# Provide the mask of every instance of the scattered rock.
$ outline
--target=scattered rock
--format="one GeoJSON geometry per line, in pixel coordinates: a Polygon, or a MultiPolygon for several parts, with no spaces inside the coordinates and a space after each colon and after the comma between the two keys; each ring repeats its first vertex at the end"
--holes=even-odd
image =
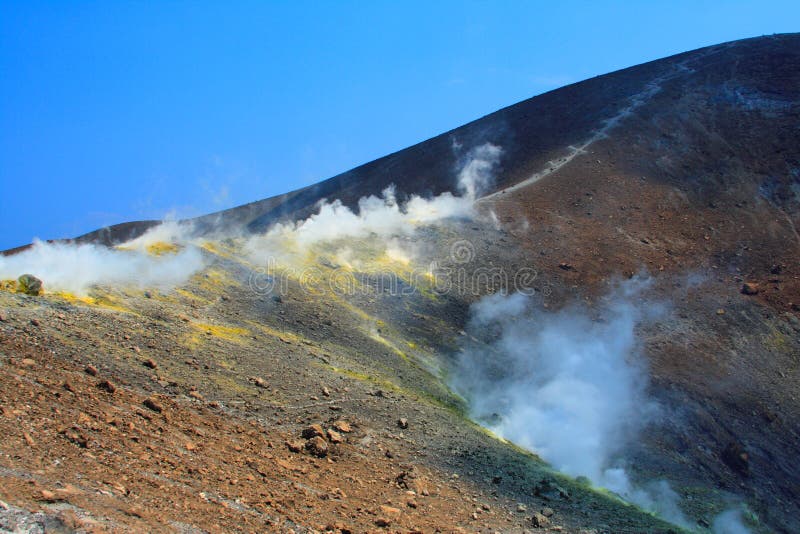
{"type": "Polygon", "coordinates": [[[188,396],[195,399],[200,401],[205,400],[203,396],[199,391],[195,390],[191,390],[190,392],[189,390],[188,396]]]}
{"type": "Polygon", "coordinates": [[[327,432],[328,438],[330,442],[335,444],[342,443],[343,441],[342,435],[338,432],[332,429],[328,429],[327,432]]]}
{"type": "Polygon", "coordinates": [[[74,393],[76,393],[76,390],[69,380],[65,380],[63,384],[63,388],[67,391],[74,393]]]}
{"type": "Polygon", "coordinates": [[[144,366],[149,368],[151,369],[155,369],[159,366],[158,365],[153,359],[149,359],[144,362],[143,363],[144,366]]]}
{"type": "Polygon", "coordinates": [[[305,444],[302,440],[293,440],[288,442],[287,440],[286,445],[290,452],[296,453],[300,453],[303,449],[305,444]]]}
{"type": "Polygon", "coordinates": [[[547,478],[542,478],[534,487],[533,492],[535,496],[540,497],[546,500],[566,499],[570,498],[569,494],[565,489],[560,487],[551,480],[547,478]]]}
{"type": "Polygon", "coordinates": [[[310,453],[313,455],[321,458],[327,456],[329,447],[325,439],[320,436],[315,436],[306,442],[305,447],[308,451],[310,453]]]}
{"type": "Polygon", "coordinates": [[[740,443],[731,442],[723,451],[721,457],[725,464],[726,464],[735,471],[743,475],[747,475],[749,472],[749,456],[740,443]]]}
{"type": "Polygon", "coordinates": [[[322,390],[322,392],[323,396],[328,397],[330,397],[331,394],[329,389],[327,387],[323,387],[322,390]]]}
{"type": "Polygon", "coordinates": [[[39,327],[40,325],[40,321],[35,318],[34,318],[30,320],[30,324],[36,327],[39,327]]]}
{"type": "Polygon", "coordinates": [[[57,500],[56,495],[53,491],[47,490],[41,490],[41,492],[40,492],[42,500],[49,501],[53,501],[57,500]]]}
{"type": "Polygon", "coordinates": [[[18,284],[17,291],[28,295],[37,296],[41,295],[43,291],[43,284],[41,280],[30,274],[23,274],[18,279],[18,284]]]}
{"type": "Polygon", "coordinates": [[[562,262],[560,263],[559,264],[559,268],[566,271],[570,271],[574,269],[574,267],[570,264],[566,262],[562,262]]]}
{"type": "Polygon", "coordinates": [[[262,388],[266,388],[269,386],[268,385],[267,381],[260,377],[255,377],[255,376],[249,378],[250,382],[251,382],[258,387],[262,388]]]}
{"type": "Polygon", "coordinates": [[[400,509],[393,507],[385,505],[380,505],[378,513],[378,517],[375,521],[375,524],[380,527],[387,527],[391,525],[393,521],[397,521],[402,513],[400,509]]]}
{"type": "Polygon", "coordinates": [[[741,289],[741,293],[747,295],[755,295],[759,293],[759,288],[757,283],[751,282],[745,282],[741,289]]]}
{"type": "Polygon", "coordinates": [[[401,514],[401,510],[399,508],[393,507],[386,505],[380,505],[379,509],[380,511],[380,515],[387,517],[393,520],[399,518],[401,514]]]}
{"type": "Polygon", "coordinates": [[[339,432],[344,433],[348,433],[352,432],[352,428],[350,424],[343,420],[336,420],[332,425],[333,429],[339,432]]]}
{"type": "Polygon", "coordinates": [[[94,366],[90,364],[86,366],[85,371],[85,372],[91,376],[97,376],[98,374],[98,369],[94,366]]]}
{"type": "Polygon", "coordinates": [[[97,384],[98,388],[113,394],[116,390],[116,386],[109,380],[104,380],[97,384]]]}
{"type": "Polygon", "coordinates": [[[143,405],[149,409],[155,412],[159,413],[163,412],[163,406],[153,397],[149,397],[143,401],[143,405]]]}
{"type": "Polygon", "coordinates": [[[531,519],[533,526],[537,528],[544,528],[548,526],[550,522],[548,518],[544,514],[538,513],[534,513],[531,519]]]}
{"type": "Polygon", "coordinates": [[[5,322],[7,320],[7,316],[2,312],[0,312],[0,322],[5,322]]]}
{"type": "Polygon", "coordinates": [[[523,513],[527,512],[527,507],[525,504],[519,503],[518,502],[516,511],[519,513],[523,513]]]}
{"type": "Polygon", "coordinates": [[[307,439],[311,439],[317,437],[324,438],[325,434],[321,425],[317,424],[313,424],[308,427],[304,429],[301,434],[303,438],[307,439]]]}
{"type": "Polygon", "coordinates": [[[541,514],[548,518],[553,516],[554,515],[554,511],[551,507],[545,507],[541,509],[541,514]]]}
{"type": "Polygon", "coordinates": [[[408,427],[408,420],[405,418],[400,418],[397,422],[397,426],[402,429],[407,429],[408,427]]]}

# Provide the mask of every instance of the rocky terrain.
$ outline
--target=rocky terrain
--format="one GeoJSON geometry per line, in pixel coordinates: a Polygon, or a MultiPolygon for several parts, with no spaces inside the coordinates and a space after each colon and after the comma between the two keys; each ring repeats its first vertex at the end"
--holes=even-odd
{"type": "MultiPolygon", "coordinates": [[[[726,509],[744,509],[749,530],[792,533],[799,529],[800,370],[800,36],[793,34],[738,41],[682,54],[588,80],[522,102],[447,133],[305,189],[190,221],[180,239],[152,241],[145,254],[160,259],[190,248],[199,255],[201,268],[172,288],[101,282],[84,292],[63,290],[41,273],[44,291],[11,280],[0,293],[0,528],[19,531],[522,532],[528,530],[579,532],[630,532],[709,531],[726,509]],[[639,274],[652,282],[640,305],[666,309],[660,317],[636,328],[646,360],[647,394],[661,406],[661,415],[627,444],[624,454],[634,480],[668,480],[689,523],[674,525],[583,479],[561,475],[539,457],[487,431],[451,386],[453,364],[467,345],[487,342],[470,325],[470,306],[486,294],[524,288],[539,308],[554,313],[579,303],[602,324],[604,297],[613,285],[639,274]],[[321,210],[319,200],[337,199],[350,208],[394,183],[399,201],[455,192],[478,147],[498,147],[490,183],[467,216],[407,222],[415,229],[392,237],[363,231],[313,243],[272,269],[252,247],[271,248],[275,242],[252,240],[280,223],[303,220],[321,210]],[[512,287],[486,270],[526,274],[523,287],[512,287]],[[436,284],[434,265],[450,274],[447,292],[436,284]],[[394,241],[412,257],[387,252],[394,241]]],[[[125,247],[158,224],[151,221],[100,229],[72,243],[125,247]]]]}

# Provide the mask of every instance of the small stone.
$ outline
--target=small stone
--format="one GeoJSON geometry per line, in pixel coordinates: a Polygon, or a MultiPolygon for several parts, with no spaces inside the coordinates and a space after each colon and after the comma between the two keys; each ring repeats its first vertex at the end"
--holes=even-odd
{"type": "Polygon", "coordinates": [[[158,365],[153,359],[147,359],[143,364],[144,366],[149,368],[151,369],[155,369],[159,366],[158,365]]]}
{"type": "Polygon", "coordinates": [[[741,289],[741,293],[747,295],[755,295],[759,293],[759,288],[757,283],[751,282],[745,282],[741,289]]]}
{"type": "Polygon", "coordinates": [[[199,391],[195,390],[191,390],[190,392],[189,390],[188,396],[195,399],[200,401],[205,400],[203,396],[199,391]]]}
{"type": "Polygon", "coordinates": [[[397,508],[386,505],[380,505],[380,514],[393,519],[399,518],[401,514],[401,510],[397,508]]]}
{"type": "Polygon", "coordinates": [[[7,316],[2,312],[0,312],[0,322],[5,322],[7,320],[7,316]]]}
{"type": "Polygon", "coordinates": [[[40,495],[41,493],[41,498],[46,501],[55,501],[56,499],[56,494],[53,492],[49,490],[41,490],[40,495]]]}
{"type": "Polygon", "coordinates": [[[109,380],[103,380],[96,386],[100,389],[113,394],[116,390],[116,386],[109,380]]]}
{"type": "Polygon", "coordinates": [[[30,320],[30,324],[33,326],[39,327],[40,325],[40,321],[34,318],[30,320]]]}
{"type": "Polygon", "coordinates": [[[163,406],[153,397],[149,397],[143,401],[143,405],[149,409],[155,412],[159,413],[163,412],[163,406]]]}
{"type": "Polygon", "coordinates": [[[544,514],[538,513],[534,513],[531,519],[533,526],[537,528],[546,528],[549,524],[549,520],[544,514]]]}
{"type": "Polygon", "coordinates": [[[570,271],[574,269],[574,267],[570,264],[566,262],[562,262],[560,263],[559,264],[559,268],[566,271],[570,271]]]}
{"type": "Polygon", "coordinates": [[[43,284],[41,280],[30,274],[23,274],[18,279],[18,286],[17,291],[28,295],[37,296],[41,295],[43,292],[43,284]]]}
{"type": "Polygon", "coordinates": [[[551,507],[545,507],[541,509],[541,514],[548,518],[553,516],[554,515],[554,511],[551,507]]]}
{"type": "Polygon", "coordinates": [[[296,453],[300,453],[303,449],[305,444],[302,440],[293,440],[288,442],[287,440],[286,445],[290,452],[296,453]]]}
{"type": "Polygon", "coordinates": [[[327,432],[328,438],[330,442],[335,444],[342,443],[343,441],[342,435],[338,432],[332,429],[328,429],[327,432]]]}
{"type": "Polygon", "coordinates": [[[68,380],[65,380],[63,384],[63,388],[68,391],[72,393],[76,393],[76,389],[75,388],[68,380]]]}
{"type": "Polygon", "coordinates": [[[36,365],[36,361],[30,358],[23,358],[20,362],[20,366],[25,367],[32,367],[36,365]]]}
{"type": "Polygon", "coordinates": [[[320,436],[316,436],[306,442],[305,447],[312,455],[322,458],[328,455],[328,443],[320,436]]]}
{"type": "Polygon", "coordinates": [[[26,443],[30,446],[34,446],[35,444],[35,442],[31,436],[26,431],[24,434],[23,432],[23,437],[26,443]]]}
{"type": "Polygon", "coordinates": [[[335,430],[342,433],[348,433],[352,432],[352,428],[350,424],[343,420],[337,420],[331,425],[335,430]]]}
{"type": "Polygon", "coordinates": [[[322,390],[322,394],[326,397],[330,397],[331,394],[329,389],[327,387],[323,387],[322,390]]]}
{"type": "Polygon", "coordinates": [[[252,383],[258,387],[267,389],[268,385],[267,381],[260,377],[257,377],[253,376],[255,377],[250,377],[249,379],[252,383]]]}
{"type": "Polygon", "coordinates": [[[732,441],[722,452],[721,456],[723,461],[730,467],[741,474],[745,475],[749,473],[749,454],[744,449],[741,444],[732,441]]]}
{"type": "Polygon", "coordinates": [[[402,429],[407,429],[408,427],[408,420],[405,418],[400,418],[397,422],[397,426],[402,429]]]}
{"type": "Polygon", "coordinates": [[[91,376],[97,376],[98,374],[98,369],[94,366],[90,364],[86,366],[85,371],[85,372],[91,376]]]}
{"type": "Polygon", "coordinates": [[[303,430],[301,434],[303,438],[307,439],[311,439],[317,437],[324,437],[325,434],[320,424],[313,424],[303,430]]]}
{"type": "Polygon", "coordinates": [[[518,504],[517,505],[517,509],[516,509],[518,513],[523,513],[527,512],[527,506],[524,504],[520,503],[518,504]]]}

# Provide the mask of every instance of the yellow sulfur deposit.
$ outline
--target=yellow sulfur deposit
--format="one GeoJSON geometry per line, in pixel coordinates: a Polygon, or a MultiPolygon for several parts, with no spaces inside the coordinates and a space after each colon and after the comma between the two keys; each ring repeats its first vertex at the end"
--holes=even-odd
{"type": "Polygon", "coordinates": [[[146,246],[146,251],[150,254],[155,256],[159,256],[167,254],[176,254],[180,251],[180,247],[173,243],[169,243],[161,241],[152,243],[146,246]]]}
{"type": "Polygon", "coordinates": [[[17,292],[17,280],[8,280],[0,280],[0,290],[11,292],[17,292]]]}

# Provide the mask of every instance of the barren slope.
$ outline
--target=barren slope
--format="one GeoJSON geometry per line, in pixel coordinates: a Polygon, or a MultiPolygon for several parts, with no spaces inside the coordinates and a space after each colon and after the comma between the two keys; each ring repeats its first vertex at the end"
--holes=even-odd
{"type": "MultiPolygon", "coordinates": [[[[534,98],[311,187],[195,220],[197,233],[214,238],[203,250],[209,264],[177,293],[99,288],[88,301],[50,293],[35,298],[0,291],[0,341],[4,445],[0,447],[0,499],[24,509],[70,510],[99,527],[225,530],[369,530],[388,518],[392,529],[517,531],[532,527],[531,513],[547,506],[555,511],[550,524],[570,531],[637,532],[667,530],[666,524],[580,482],[553,473],[536,458],[485,433],[466,419],[464,401],[446,389],[446,369],[459,348],[470,302],[497,289],[489,278],[477,290],[440,294],[410,276],[407,265],[369,258],[369,267],[421,287],[412,297],[384,291],[355,269],[359,293],[307,292],[294,277],[280,301],[252,289],[258,269],[243,252],[244,233],[261,231],[278,220],[308,217],[323,197],[351,204],[394,183],[402,195],[439,193],[455,189],[455,171],[470,149],[489,141],[504,148],[495,188],[477,203],[486,219],[450,222],[414,236],[426,249],[420,261],[452,262],[453,243],[469,242],[474,254],[464,266],[471,272],[486,266],[535,270],[536,299],[551,310],[579,300],[591,308],[613,279],[644,271],[654,278],[654,294],[668,306],[667,316],[641,332],[649,362],[650,392],[669,413],[629,450],[633,472],[643,479],[667,478],[702,531],[733,497],[747,501],[764,531],[796,532],[800,510],[800,401],[797,397],[800,369],[800,35],[781,35],[735,42],[690,52],[581,82],[534,98]],[[340,418],[355,428],[322,459],[287,448],[311,422],[327,427],[340,418]],[[141,403],[154,393],[165,410],[156,414],[141,403]],[[113,395],[95,387],[106,378],[120,386],[113,395]],[[756,283],[757,294],[742,294],[743,282],[756,283]],[[218,232],[227,230],[237,238],[218,242],[218,232]],[[101,370],[97,377],[84,374],[89,363],[101,370]]],[[[155,222],[125,224],[82,236],[77,241],[116,244],[141,234],[155,222]]],[[[306,260],[326,278],[337,268],[324,254],[306,260]]]]}

